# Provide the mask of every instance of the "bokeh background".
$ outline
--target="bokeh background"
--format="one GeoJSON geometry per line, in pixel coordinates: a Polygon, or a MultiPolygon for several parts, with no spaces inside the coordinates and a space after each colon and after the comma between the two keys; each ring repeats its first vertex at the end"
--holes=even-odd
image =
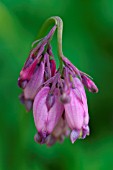
{"type": "MultiPolygon", "coordinates": [[[[0,3],[0,170],[78,170],[113,170],[113,1],[111,0],[23,0],[1,0],[0,3]],[[87,91],[90,117],[90,121],[91,135],[84,140],[77,140],[75,144],[71,144],[70,140],[66,139],[63,144],[56,143],[53,147],[49,148],[44,145],[39,145],[34,142],[34,135],[36,131],[33,119],[32,112],[26,113],[24,106],[19,101],[18,96],[21,92],[17,85],[18,76],[23,64],[29,53],[31,46],[31,44],[35,39],[44,21],[49,17],[57,15],[60,16],[64,22],[63,47],[64,54],[80,69],[92,76],[99,89],[99,94],[92,94],[87,91]]],[[[56,38],[53,41],[53,50],[56,57],[57,55],[56,38]]]]}

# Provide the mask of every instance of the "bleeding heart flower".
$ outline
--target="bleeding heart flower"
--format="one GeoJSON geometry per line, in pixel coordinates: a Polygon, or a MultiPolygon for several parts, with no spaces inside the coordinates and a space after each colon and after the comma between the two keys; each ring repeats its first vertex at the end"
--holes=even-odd
{"type": "Polygon", "coordinates": [[[57,88],[54,90],[52,94],[51,95],[50,87],[43,87],[36,96],[33,105],[33,113],[35,125],[41,138],[41,142],[43,143],[49,134],[51,134],[53,130],[58,122],[62,114],[64,109],[63,105],[59,100],[59,93],[57,88]]]}

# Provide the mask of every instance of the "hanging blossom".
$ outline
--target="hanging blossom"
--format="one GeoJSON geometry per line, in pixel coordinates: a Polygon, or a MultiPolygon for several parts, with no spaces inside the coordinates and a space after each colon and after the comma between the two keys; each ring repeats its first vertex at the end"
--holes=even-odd
{"type": "Polygon", "coordinates": [[[20,73],[20,77],[18,79],[18,84],[20,88],[22,88],[23,92],[19,97],[21,102],[24,104],[27,111],[33,110],[34,121],[37,131],[36,135],[34,136],[34,140],[38,143],[42,144],[46,144],[47,146],[51,146],[57,141],[63,142],[65,138],[69,136],[72,143],[73,143],[78,139],[84,139],[90,132],[88,124],[89,122],[89,116],[88,111],[87,100],[85,91],[84,86],[92,93],[97,93],[98,89],[95,84],[90,77],[85,73],[81,71],[76,67],[63,55],[62,48],[62,34],[63,24],[61,18],[57,17],[52,17],[47,21],[55,21],[55,24],[47,35],[43,38],[33,43],[33,48],[30,53],[28,58],[25,63],[20,73]],[[58,46],[59,66],[56,70],[56,65],[51,45],[51,40],[57,28],[58,35],[58,46]]]}

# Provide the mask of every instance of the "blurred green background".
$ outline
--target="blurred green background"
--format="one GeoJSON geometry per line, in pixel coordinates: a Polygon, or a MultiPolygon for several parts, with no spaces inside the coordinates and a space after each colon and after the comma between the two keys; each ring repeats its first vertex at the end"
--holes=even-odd
{"type": "MultiPolygon", "coordinates": [[[[113,0],[35,0],[1,0],[0,3],[0,170],[78,170],[113,170],[113,0]],[[32,112],[26,113],[24,106],[19,101],[18,96],[21,92],[17,85],[17,81],[19,74],[24,62],[28,55],[31,47],[31,44],[34,40],[44,21],[49,17],[57,15],[60,16],[64,22],[63,47],[64,54],[80,69],[93,77],[95,82],[99,88],[99,94],[92,94],[87,91],[90,119],[91,135],[84,140],[77,140],[75,144],[71,144],[70,140],[66,139],[63,144],[56,143],[53,147],[49,148],[44,145],[39,145],[34,142],[34,135],[36,131],[33,119],[32,112]]],[[[53,41],[53,50],[55,55],[57,55],[56,38],[53,41]]]]}

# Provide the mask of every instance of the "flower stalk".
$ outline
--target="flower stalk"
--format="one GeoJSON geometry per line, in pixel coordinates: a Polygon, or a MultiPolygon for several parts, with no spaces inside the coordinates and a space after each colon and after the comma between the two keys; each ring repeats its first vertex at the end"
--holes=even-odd
{"type": "MultiPolygon", "coordinates": [[[[63,63],[62,59],[63,57],[62,42],[63,28],[63,22],[61,18],[57,16],[52,16],[54,17],[51,17],[45,21],[39,33],[39,34],[38,38],[42,38],[43,36],[43,35],[47,29],[50,25],[55,24],[57,28],[57,44],[58,52],[59,66],[60,72],[62,75],[63,67],[63,63]]],[[[52,37],[51,38],[52,40],[52,37]]]]}

